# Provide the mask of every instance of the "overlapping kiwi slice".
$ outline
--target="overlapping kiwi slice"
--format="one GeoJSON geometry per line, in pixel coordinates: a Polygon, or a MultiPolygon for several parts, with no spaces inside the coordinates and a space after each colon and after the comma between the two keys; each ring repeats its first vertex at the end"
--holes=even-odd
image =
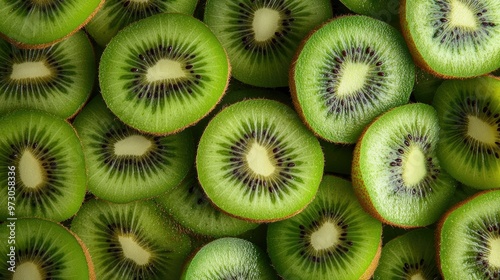
{"type": "Polygon", "coordinates": [[[117,34],[107,46],[102,55],[99,67],[99,80],[103,97],[110,110],[125,123],[139,130],[154,134],[173,134],[196,122],[212,110],[224,94],[229,77],[229,65],[225,50],[212,32],[199,20],[185,14],[162,13],[134,22],[117,34]]]}
{"type": "Polygon", "coordinates": [[[96,74],[96,65],[91,43],[82,30],[56,44],[42,49],[19,49],[6,41],[0,40],[0,114],[20,108],[40,109],[65,118],[69,118],[76,114],[86,101],[92,90],[96,74]]]}
{"type": "Polygon", "coordinates": [[[488,280],[495,279],[499,279],[500,275],[500,190],[493,191],[484,191],[479,193],[449,210],[438,225],[437,243],[438,247],[438,259],[441,272],[445,279],[483,279],[488,280]]]}
{"type": "Polygon", "coordinates": [[[195,143],[189,130],[183,131],[174,135],[164,136],[156,136],[142,133],[127,126],[117,119],[107,107],[101,97],[97,96],[85,106],[84,110],[78,114],[74,121],[74,126],[78,132],[83,145],[88,175],[88,188],[96,196],[109,201],[120,203],[156,196],[178,185],[187,174],[194,162],[195,152],[195,143]]]}
{"type": "Polygon", "coordinates": [[[208,197],[217,207],[234,216],[254,221],[271,221],[284,219],[301,211],[313,198],[320,183],[324,166],[320,143],[301,122],[296,113],[289,107],[276,101],[257,99],[239,102],[225,108],[210,121],[199,142],[196,161],[199,181],[208,197]]]}
{"type": "Polygon", "coordinates": [[[24,280],[31,279],[67,279],[84,280],[95,279],[93,265],[86,247],[75,234],[57,223],[41,219],[33,218],[26,218],[13,221],[8,221],[0,224],[0,236],[1,240],[6,242],[13,241],[0,247],[0,279],[11,279],[15,280],[20,279],[24,280]]]}
{"type": "Polygon", "coordinates": [[[332,10],[330,0],[311,0],[307,1],[291,0],[208,0],[205,8],[204,21],[211,28],[227,50],[233,69],[233,74],[236,79],[248,84],[264,87],[282,87],[288,84],[287,70],[291,64],[294,53],[300,42],[311,29],[332,17],[332,10]]]}
{"type": "Polygon", "coordinates": [[[475,1],[457,0],[413,0],[401,2],[401,21],[403,33],[417,64],[436,75],[446,78],[471,77],[485,74],[491,72],[500,67],[500,17],[500,3],[496,0],[479,0],[475,1]]]}
{"type": "Polygon", "coordinates": [[[349,181],[330,175],[324,175],[317,195],[314,200],[304,211],[289,219],[268,225],[267,243],[269,255],[274,266],[280,275],[286,279],[369,279],[377,265],[382,245],[382,224],[363,210],[360,206],[349,181]]]}
{"type": "Polygon", "coordinates": [[[408,50],[400,33],[388,24],[378,20],[364,16],[343,16],[330,21],[314,32],[300,47],[295,61],[290,70],[290,86],[295,107],[305,122],[318,136],[331,142],[342,143],[355,143],[366,125],[378,115],[393,107],[407,103],[414,83],[415,68],[408,50]]]}
{"type": "Polygon", "coordinates": [[[363,207],[373,215],[385,223],[407,228],[424,226],[434,224],[450,205],[451,198],[455,190],[455,180],[440,166],[440,162],[436,155],[436,150],[439,133],[438,117],[434,108],[426,104],[417,103],[400,106],[389,111],[378,117],[365,131],[355,147],[352,171],[353,185],[363,207]]]}
{"type": "Polygon", "coordinates": [[[67,0],[63,1],[45,0],[31,0],[27,1],[21,0],[0,0],[0,35],[12,43],[20,47],[29,48],[44,48],[74,33],[84,26],[98,10],[105,0],[67,0]]]}
{"type": "Polygon", "coordinates": [[[151,201],[140,201],[123,204],[115,204],[101,200],[91,199],[85,203],[72,221],[71,228],[81,239],[87,247],[94,264],[97,279],[179,279],[183,263],[191,250],[191,242],[188,236],[179,232],[168,218],[163,215],[159,207],[151,201]]]}
{"type": "Polygon", "coordinates": [[[8,217],[38,217],[58,221],[66,220],[75,214],[83,202],[86,189],[86,171],[81,144],[72,126],[63,119],[42,111],[18,110],[0,118],[2,126],[2,137],[0,137],[0,169],[5,170],[0,175],[0,189],[3,194],[0,198],[0,217],[3,221],[8,217]],[[10,196],[14,197],[15,210],[11,210],[8,206],[13,204],[10,196]]]}
{"type": "Polygon", "coordinates": [[[443,82],[436,92],[433,103],[438,113],[440,129],[440,138],[438,145],[437,154],[444,169],[459,181],[471,187],[479,189],[500,188],[500,79],[489,76],[465,80],[452,80],[443,82]]]}

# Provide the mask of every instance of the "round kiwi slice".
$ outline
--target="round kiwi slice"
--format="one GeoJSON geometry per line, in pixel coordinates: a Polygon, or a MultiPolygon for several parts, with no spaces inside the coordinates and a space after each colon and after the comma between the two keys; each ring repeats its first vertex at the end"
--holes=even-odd
{"type": "Polygon", "coordinates": [[[414,84],[415,68],[408,50],[402,37],[397,30],[386,23],[366,16],[343,16],[326,23],[309,36],[299,48],[296,60],[290,71],[290,85],[295,107],[307,125],[318,136],[330,142],[343,143],[355,143],[363,130],[375,117],[389,109],[408,102],[414,84]]]}
{"type": "Polygon", "coordinates": [[[0,40],[0,114],[20,108],[40,109],[68,119],[77,113],[89,96],[92,90],[96,74],[96,67],[93,49],[89,39],[82,30],[58,43],[44,49],[19,49],[6,41],[0,40]]]}
{"type": "Polygon", "coordinates": [[[192,15],[196,6],[197,0],[137,0],[106,0],[102,7],[88,23],[85,28],[88,32],[100,46],[106,46],[109,41],[123,28],[131,23],[139,20],[159,13],[172,12],[188,14],[192,15]]]}
{"type": "Polygon", "coordinates": [[[35,218],[26,218],[22,219],[7,221],[0,223],[0,236],[1,240],[6,242],[5,245],[0,247],[0,279],[69,279],[82,280],[95,279],[93,265],[86,247],[76,235],[64,227],[54,222],[35,218]]]}
{"type": "Polygon", "coordinates": [[[500,67],[500,13],[500,3],[496,0],[482,0],[474,1],[452,0],[443,1],[425,0],[414,0],[408,1],[404,0],[401,4],[400,18],[404,36],[410,48],[416,63],[423,68],[432,73],[443,78],[471,77],[485,74],[491,72],[500,67]]]}
{"type": "Polygon", "coordinates": [[[202,247],[190,261],[183,275],[183,279],[187,280],[192,279],[255,279],[264,280],[279,279],[269,262],[265,252],[257,246],[250,242],[239,238],[226,237],[215,240],[202,247]]]}
{"type": "Polygon", "coordinates": [[[374,216],[385,223],[406,228],[417,227],[429,225],[437,221],[451,203],[451,198],[455,190],[455,180],[440,167],[440,162],[436,155],[436,148],[439,135],[439,129],[437,113],[431,105],[416,103],[397,107],[385,113],[376,119],[365,131],[355,148],[352,171],[353,185],[363,207],[374,216]]]}
{"type": "Polygon", "coordinates": [[[229,78],[230,71],[227,56],[221,44],[207,26],[191,16],[180,14],[163,13],[148,17],[131,24],[118,33],[107,46],[102,55],[99,67],[99,80],[104,100],[113,113],[125,123],[139,130],[154,134],[172,134],[198,121],[213,109],[224,94],[229,78]]]}
{"type": "Polygon", "coordinates": [[[301,211],[313,198],[320,183],[324,166],[323,154],[319,142],[301,122],[296,113],[289,107],[276,101],[260,99],[239,102],[225,108],[210,121],[199,142],[196,161],[199,181],[209,199],[219,208],[235,216],[253,221],[272,221],[284,219],[301,211]]]}
{"type": "Polygon", "coordinates": [[[288,70],[291,64],[294,53],[300,42],[310,30],[333,16],[330,0],[311,0],[307,1],[291,0],[207,0],[205,9],[204,20],[207,24],[211,28],[227,50],[233,69],[233,74],[236,79],[251,85],[265,87],[282,87],[288,85],[288,70]]]}
{"type": "Polygon", "coordinates": [[[500,190],[493,191],[483,191],[470,198],[449,210],[439,223],[437,229],[438,261],[441,272],[445,279],[499,279],[500,275],[500,190]]]}
{"type": "Polygon", "coordinates": [[[127,126],[117,119],[107,107],[101,97],[97,96],[87,104],[83,110],[78,114],[73,123],[82,141],[88,175],[88,189],[98,197],[112,202],[123,203],[159,195],[179,184],[189,171],[194,162],[195,152],[195,144],[190,131],[186,130],[176,134],[167,136],[156,136],[145,134],[127,126]]]}
{"type": "Polygon", "coordinates": [[[500,188],[500,79],[492,77],[480,77],[466,80],[452,80],[443,82],[436,92],[433,103],[438,113],[440,127],[441,127],[437,153],[443,168],[459,181],[471,187],[479,189],[500,188]]]}
{"type": "Polygon", "coordinates": [[[427,228],[423,228],[413,230],[393,239],[384,245],[378,266],[373,275],[373,280],[388,280],[411,279],[422,279],[437,280],[442,279],[436,260],[436,252],[434,243],[434,231],[427,228]]]}
{"type": "Polygon", "coordinates": [[[380,256],[382,243],[382,224],[362,209],[353,191],[349,181],[330,175],[325,175],[314,200],[304,211],[289,219],[269,224],[267,238],[268,252],[272,262],[279,275],[286,279],[331,279],[332,275],[337,279],[369,279],[376,267],[380,256]]]}
{"type": "Polygon", "coordinates": [[[3,194],[0,198],[0,220],[9,217],[38,217],[58,221],[66,220],[75,214],[83,202],[86,189],[86,172],[81,144],[72,126],[60,117],[54,116],[42,111],[28,110],[19,110],[3,116],[0,120],[2,127],[2,137],[0,137],[0,169],[5,171],[0,173],[0,190],[3,194]],[[15,206],[15,210],[9,209],[13,202],[15,206]]]}
{"type": "Polygon", "coordinates": [[[46,0],[48,1],[32,0],[27,1],[21,0],[0,0],[0,35],[4,37],[10,42],[20,47],[27,48],[43,48],[55,43],[76,32],[86,24],[99,9],[105,0],[70,0],[60,1],[46,0]]]}
{"type": "Polygon", "coordinates": [[[151,201],[140,201],[123,204],[116,204],[100,200],[93,199],[84,203],[81,209],[73,219],[71,225],[71,230],[75,232],[87,246],[93,262],[97,279],[179,279],[182,265],[191,250],[191,240],[186,234],[182,234],[176,229],[171,221],[163,215],[161,210],[151,201]]]}

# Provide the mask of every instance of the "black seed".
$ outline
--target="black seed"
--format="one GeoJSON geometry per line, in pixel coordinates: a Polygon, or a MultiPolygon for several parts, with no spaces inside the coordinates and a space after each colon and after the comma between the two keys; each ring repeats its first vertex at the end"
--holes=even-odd
{"type": "Polygon", "coordinates": [[[385,76],[385,73],[383,72],[378,72],[377,75],[380,76],[385,76]]]}

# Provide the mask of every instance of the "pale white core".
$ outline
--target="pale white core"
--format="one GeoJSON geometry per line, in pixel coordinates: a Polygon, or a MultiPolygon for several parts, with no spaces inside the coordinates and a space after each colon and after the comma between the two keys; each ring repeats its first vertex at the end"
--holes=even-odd
{"type": "Polygon", "coordinates": [[[252,24],[252,26],[254,33],[254,39],[258,42],[262,42],[272,38],[279,27],[280,15],[278,11],[272,9],[266,8],[260,8],[255,12],[252,24]]]}
{"type": "Polygon", "coordinates": [[[147,265],[152,254],[143,248],[135,241],[133,237],[129,236],[119,236],[118,238],[125,257],[132,260],[138,265],[147,265]]]}
{"type": "Polygon", "coordinates": [[[362,63],[358,63],[346,62],[342,70],[342,74],[340,79],[340,83],[337,89],[337,94],[341,96],[349,95],[354,93],[362,88],[365,82],[367,75],[369,71],[369,66],[362,63]]]}
{"type": "Polygon", "coordinates": [[[47,77],[51,75],[51,70],[46,66],[44,62],[40,61],[35,62],[26,62],[15,64],[13,64],[11,73],[10,78],[14,80],[32,79],[37,78],[42,78],[47,77]]]}
{"type": "Polygon", "coordinates": [[[34,280],[42,280],[42,276],[39,270],[37,265],[35,263],[28,261],[26,261],[19,265],[16,269],[13,275],[13,280],[27,280],[25,279],[34,280]]]}
{"type": "Polygon", "coordinates": [[[426,280],[426,279],[419,271],[418,273],[411,276],[410,280],[426,280]]]}
{"type": "Polygon", "coordinates": [[[186,74],[182,67],[181,63],[177,61],[168,59],[160,59],[157,63],[148,69],[146,74],[146,78],[148,82],[162,81],[172,79],[176,79],[186,77],[186,74]]]}
{"type": "Polygon", "coordinates": [[[26,187],[31,188],[37,188],[43,181],[43,168],[40,163],[38,159],[33,155],[31,151],[25,150],[22,155],[19,164],[19,173],[21,180],[26,187]]]}
{"type": "Polygon", "coordinates": [[[403,179],[406,185],[411,186],[418,184],[422,179],[424,179],[427,173],[426,162],[425,156],[419,147],[411,146],[406,159],[403,166],[403,179]]]}
{"type": "Polygon", "coordinates": [[[456,0],[451,2],[451,11],[449,17],[450,22],[451,26],[467,28],[472,29],[476,29],[478,23],[475,16],[474,12],[461,1],[456,0]]]}
{"type": "Polygon", "coordinates": [[[320,250],[327,249],[335,245],[339,242],[339,238],[341,233],[339,228],[335,224],[331,222],[324,222],[319,229],[312,233],[310,237],[311,241],[311,244],[315,250],[320,250]]]}
{"type": "Polygon", "coordinates": [[[488,144],[494,144],[496,140],[497,136],[496,128],[490,125],[479,118],[474,116],[468,116],[467,135],[470,137],[480,142],[488,144]]]}
{"type": "Polygon", "coordinates": [[[149,149],[152,145],[151,141],[145,137],[141,135],[132,135],[118,141],[114,145],[114,151],[115,155],[120,156],[140,156],[145,154],[149,149]]]}
{"type": "Polygon", "coordinates": [[[490,265],[496,268],[500,268],[500,237],[496,237],[498,238],[491,239],[489,243],[490,247],[489,255],[488,257],[488,261],[490,265]]]}
{"type": "Polygon", "coordinates": [[[275,170],[275,166],[271,161],[268,154],[267,149],[256,142],[254,142],[246,156],[246,160],[250,169],[254,171],[258,175],[266,176],[272,175],[275,170]]]}

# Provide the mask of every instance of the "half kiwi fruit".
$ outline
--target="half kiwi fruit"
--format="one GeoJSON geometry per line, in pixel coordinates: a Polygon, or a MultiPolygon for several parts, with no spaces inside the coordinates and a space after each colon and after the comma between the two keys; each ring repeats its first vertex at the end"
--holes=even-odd
{"type": "Polygon", "coordinates": [[[401,35],[397,30],[386,23],[366,16],[342,16],[326,23],[311,34],[300,46],[295,61],[290,70],[290,86],[295,107],[309,128],[318,136],[330,142],[343,143],[355,143],[363,130],[375,117],[391,108],[408,103],[414,83],[415,68],[408,50],[401,35]]]}
{"type": "Polygon", "coordinates": [[[163,135],[175,133],[195,123],[210,112],[223,96],[229,79],[230,70],[225,50],[210,29],[194,17],[182,14],[162,13],[132,23],[116,35],[107,46],[102,55],[99,67],[99,80],[103,97],[107,105],[115,115],[128,125],[144,132],[163,135]]]}
{"type": "Polygon", "coordinates": [[[319,142],[301,122],[296,113],[290,107],[276,101],[260,99],[239,102],[225,108],[212,119],[206,128],[199,142],[196,161],[199,181],[209,199],[220,209],[232,215],[252,221],[272,221],[284,219],[301,211],[313,198],[321,181],[324,165],[323,154],[319,142]]]}
{"type": "Polygon", "coordinates": [[[385,223],[406,228],[426,226],[432,224],[437,221],[450,205],[455,188],[456,182],[440,165],[436,150],[439,134],[438,116],[434,108],[430,105],[419,103],[415,103],[397,107],[379,116],[365,131],[355,147],[352,171],[353,185],[363,207],[374,216],[385,223]]]}

